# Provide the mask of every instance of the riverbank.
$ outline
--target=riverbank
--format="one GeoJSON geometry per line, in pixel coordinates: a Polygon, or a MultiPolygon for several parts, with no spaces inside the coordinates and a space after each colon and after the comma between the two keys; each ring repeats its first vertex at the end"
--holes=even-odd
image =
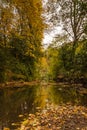
{"type": "Polygon", "coordinates": [[[19,88],[17,87],[31,86],[40,84],[41,85],[45,87],[48,86],[52,85],[55,86],[56,85],[57,87],[57,85],[62,87],[66,87],[64,88],[69,87],[73,87],[79,90],[80,91],[87,91],[87,87],[80,83],[75,83],[63,82],[59,82],[49,81],[51,82],[47,81],[49,82],[38,80],[34,80],[36,81],[32,81],[26,82],[28,81],[24,82],[26,81],[13,81],[4,83],[0,83],[0,88],[14,88],[12,87],[17,88],[15,87],[19,88]]]}
{"type": "Polygon", "coordinates": [[[20,81],[11,81],[13,82],[0,83],[0,88],[4,88],[13,87],[18,87],[29,86],[27,85],[31,86],[29,85],[34,85],[39,83],[39,81],[32,81],[28,82],[20,81]]]}
{"type": "Polygon", "coordinates": [[[47,108],[41,111],[40,108],[36,114],[29,114],[29,115],[28,119],[23,122],[21,126],[22,127],[17,130],[87,130],[87,107],[81,106],[74,106],[70,104],[65,104],[67,105],[61,105],[54,107],[53,105],[47,106],[47,108]]]}

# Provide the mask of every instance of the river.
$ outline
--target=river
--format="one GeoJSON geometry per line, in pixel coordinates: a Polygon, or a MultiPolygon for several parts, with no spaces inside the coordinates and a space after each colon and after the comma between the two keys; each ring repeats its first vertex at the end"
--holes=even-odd
{"type": "Polygon", "coordinates": [[[28,117],[29,113],[34,113],[36,112],[38,107],[42,108],[40,109],[47,108],[45,107],[49,104],[60,105],[64,104],[71,103],[74,105],[76,104],[77,105],[87,106],[87,93],[79,91],[78,87],[70,85],[60,84],[47,84],[43,83],[45,84],[40,84],[29,86],[17,87],[13,88],[11,87],[0,89],[0,130],[4,130],[4,128],[10,128],[10,130],[16,130],[20,125],[21,121],[28,117]]]}

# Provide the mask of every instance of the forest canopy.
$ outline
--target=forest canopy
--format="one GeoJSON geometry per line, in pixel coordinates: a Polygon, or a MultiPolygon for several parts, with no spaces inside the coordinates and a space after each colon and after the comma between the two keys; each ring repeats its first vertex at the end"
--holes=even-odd
{"type": "Polygon", "coordinates": [[[41,75],[45,75],[42,77],[47,77],[47,73],[49,78],[56,79],[60,76],[71,79],[71,77],[78,78],[82,77],[85,79],[87,78],[86,69],[87,65],[86,60],[87,62],[87,53],[86,55],[87,49],[86,45],[87,43],[87,2],[84,0],[64,0],[66,1],[60,0],[48,0],[45,6],[42,0],[20,0],[22,1],[16,0],[1,0],[0,5],[0,82],[13,81],[15,80],[20,81],[18,80],[29,81],[35,79],[41,75]],[[44,31],[48,31],[47,32],[59,26],[62,26],[62,33],[56,35],[52,42],[45,51],[43,48],[42,41],[43,39],[44,31]]]}
{"type": "Polygon", "coordinates": [[[44,25],[43,21],[42,12],[43,10],[42,5],[42,1],[40,0],[8,0],[1,0],[0,7],[0,80],[1,82],[6,81],[22,79],[25,80],[30,80],[35,76],[36,66],[39,59],[41,55],[42,42],[44,25]]]}

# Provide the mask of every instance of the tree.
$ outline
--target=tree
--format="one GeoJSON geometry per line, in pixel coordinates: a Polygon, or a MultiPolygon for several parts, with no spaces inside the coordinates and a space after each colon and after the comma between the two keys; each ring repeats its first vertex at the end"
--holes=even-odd
{"type": "Polygon", "coordinates": [[[51,16],[49,21],[55,24],[53,25],[55,26],[61,23],[63,25],[63,29],[67,34],[69,39],[70,37],[73,42],[73,47],[75,47],[77,42],[84,36],[85,36],[85,28],[87,24],[87,1],[83,0],[57,0],[56,1],[50,0],[52,1],[48,0],[48,12],[51,13],[51,16]],[[59,23],[56,21],[60,20],[60,22],[59,23]]]}
{"type": "Polygon", "coordinates": [[[77,47],[79,42],[77,41],[83,40],[81,39],[87,38],[87,32],[86,34],[87,24],[87,1],[83,0],[58,0],[52,1],[54,0],[48,0],[48,14],[50,14],[49,17],[50,17],[48,21],[49,21],[54,24],[53,25],[53,26],[57,26],[61,24],[63,27],[63,32],[66,36],[67,35],[68,40],[72,42],[72,53],[71,60],[74,67],[75,65],[75,51],[77,47]]]}
{"type": "Polygon", "coordinates": [[[75,59],[76,67],[75,67],[77,71],[79,71],[81,75],[82,75],[86,76],[87,79],[87,74],[86,75],[87,71],[86,72],[87,64],[87,40],[84,40],[80,42],[78,47],[76,49],[75,55],[75,59]]]}
{"type": "Polygon", "coordinates": [[[33,76],[35,73],[36,65],[38,62],[41,56],[42,40],[43,36],[43,32],[44,26],[42,14],[43,9],[42,8],[42,1],[40,0],[20,0],[22,1],[16,0],[5,0],[3,1],[1,0],[0,13],[0,45],[4,47],[5,49],[4,54],[6,55],[7,63],[10,64],[11,64],[10,68],[6,68],[9,69],[13,73],[27,75],[27,77],[33,77],[33,76]],[[6,53],[7,51],[8,53],[8,54],[6,53]]]}
{"type": "Polygon", "coordinates": [[[0,44],[5,47],[6,47],[9,40],[9,38],[11,34],[13,24],[12,21],[13,23],[13,18],[14,16],[12,10],[13,9],[9,6],[7,5],[9,4],[5,5],[5,3],[2,3],[0,6],[0,39],[1,43],[0,44]]]}

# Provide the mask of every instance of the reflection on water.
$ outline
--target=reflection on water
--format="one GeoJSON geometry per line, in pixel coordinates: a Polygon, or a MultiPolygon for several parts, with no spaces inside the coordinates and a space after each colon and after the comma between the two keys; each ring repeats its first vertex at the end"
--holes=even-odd
{"type": "Polygon", "coordinates": [[[23,117],[19,115],[25,115],[26,113],[33,112],[34,110],[34,108],[33,103],[36,97],[36,85],[34,88],[34,86],[32,87],[28,87],[8,89],[1,89],[0,92],[0,128],[1,126],[0,130],[3,130],[4,127],[8,127],[12,129],[13,130],[15,128],[15,124],[13,123],[18,122],[19,122],[20,118],[21,118],[23,117]]]}
{"type": "Polygon", "coordinates": [[[74,87],[70,87],[66,86],[68,87],[56,86],[51,86],[50,89],[50,95],[51,99],[50,97],[52,103],[53,102],[55,104],[65,104],[63,103],[67,104],[65,103],[71,103],[73,105],[84,105],[85,106],[86,105],[87,107],[87,94],[81,93],[78,91],[78,89],[73,86],[74,87]]]}
{"type": "Polygon", "coordinates": [[[79,105],[87,105],[87,94],[83,94],[78,92],[78,90],[74,87],[65,87],[57,85],[48,85],[50,86],[44,85],[36,85],[34,86],[29,86],[25,87],[25,86],[21,88],[14,88],[0,89],[0,130],[3,130],[5,126],[6,127],[10,128],[11,130],[15,130],[18,126],[17,127],[17,123],[19,124],[20,121],[30,113],[34,113],[36,112],[36,108],[38,107],[45,108],[47,103],[52,103],[57,105],[65,103],[70,103],[79,105]]]}

